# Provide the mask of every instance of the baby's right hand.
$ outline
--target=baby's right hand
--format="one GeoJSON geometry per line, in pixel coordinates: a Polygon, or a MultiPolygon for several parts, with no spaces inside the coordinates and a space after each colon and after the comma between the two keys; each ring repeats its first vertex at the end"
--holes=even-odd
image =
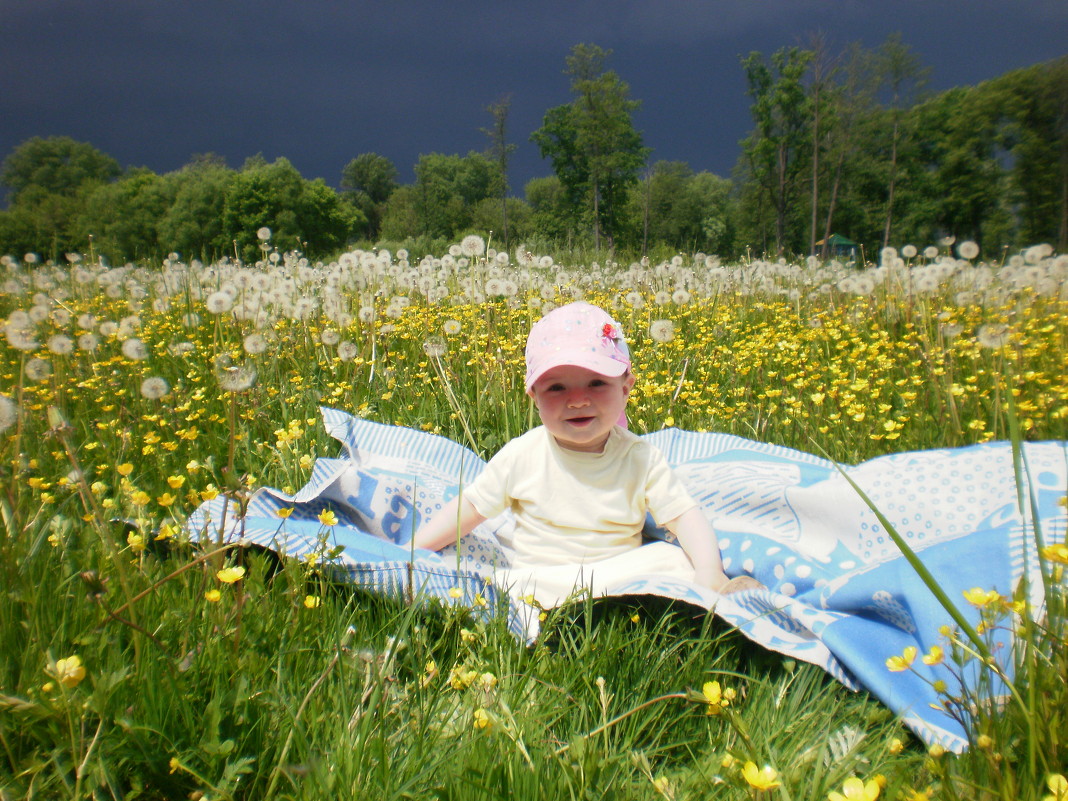
{"type": "Polygon", "coordinates": [[[731,579],[718,589],[718,592],[723,595],[749,590],[767,589],[764,585],[753,577],[746,575],[741,575],[731,579]]]}

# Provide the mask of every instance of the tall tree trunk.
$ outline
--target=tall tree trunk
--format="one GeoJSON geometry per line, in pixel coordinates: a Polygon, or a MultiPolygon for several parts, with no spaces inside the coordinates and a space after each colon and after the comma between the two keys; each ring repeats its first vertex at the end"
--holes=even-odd
{"type": "Polygon", "coordinates": [[[883,242],[882,247],[885,249],[889,244],[892,227],[893,206],[896,177],[898,136],[899,124],[895,114],[892,136],[892,145],[888,191],[887,208],[883,242]]]}
{"type": "Polygon", "coordinates": [[[834,177],[831,185],[830,194],[825,222],[823,238],[824,244],[821,248],[820,257],[826,259],[828,251],[828,241],[832,232],[832,225],[837,199],[845,157],[844,153],[839,156],[835,169],[834,177]]]}
{"type": "Polygon", "coordinates": [[[596,177],[594,177],[592,186],[593,198],[592,196],[593,206],[594,238],[595,251],[600,251],[600,211],[599,196],[600,192],[596,177]]]}
{"type": "Polygon", "coordinates": [[[809,248],[809,254],[815,253],[819,192],[819,112],[818,108],[819,100],[819,94],[817,89],[814,101],[813,137],[811,205],[811,218],[809,248]]]}

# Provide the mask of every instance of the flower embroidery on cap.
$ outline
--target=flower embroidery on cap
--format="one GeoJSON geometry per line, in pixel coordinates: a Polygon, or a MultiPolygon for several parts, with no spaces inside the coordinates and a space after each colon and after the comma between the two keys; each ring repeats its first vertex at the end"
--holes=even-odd
{"type": "Polygon", "coordinates": [[[608,339],[614,342],[619,338],[619,335],[612,323],[604,323],[601,334],[603,338],[608,339]]]}

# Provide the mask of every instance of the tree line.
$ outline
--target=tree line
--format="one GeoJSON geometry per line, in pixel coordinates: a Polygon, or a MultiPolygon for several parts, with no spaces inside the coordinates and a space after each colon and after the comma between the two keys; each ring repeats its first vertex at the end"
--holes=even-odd
{"type": "Polygon", "coordinates": [[[897,34],[872,51],[855,44],[834,54],[818,34],[805,45],[742,57],[754,123],[730,178],[692,169],[682,161],[649,161],[650,150],[632,121],[639,104],[623,79],[606,65],[611,52],[590,44],[575,45],[565,62],[572,100],[545,113],[541,127],[530,135],[553,174],[528,181],[522,198],[512,195],[508,181],[510,96],[489,105],[485,149],[464,154],[422,154],[414,166],[415,182],[401,185],[396,165],[379,153],[361,153],[343,168],[338,191],[320,179],[306,180],[287,159],[250,158],[237,170],[214,154],[196,156],[179,170],[161,175],[146,168],[127,168],[89,144],[61,136],[23,141],[0,165],[0,181],[8,190],[8,208],[0,212],[0,251],[16,255],[31,252],[53,259],[90,249],[112,262],[159,258],[173,250],[186,258],[259,257],[258,229],[271,228],[273,245],[323,259],[347,247],[420,242],[430,251],[474,231],[492,231],[503,247],[523,241],[548,247],[632,253],[701,251],[731,256],[747,251],[785,256],[824,252],[831,234],[847,237],[873,253],[886,244],[927,244],[947,236],[976,240],[987,253],[1042,241],[1068,248],[1068,57],[1014,71],[993,80],[932,95],[925,91],[928,71],[897,34]]]}

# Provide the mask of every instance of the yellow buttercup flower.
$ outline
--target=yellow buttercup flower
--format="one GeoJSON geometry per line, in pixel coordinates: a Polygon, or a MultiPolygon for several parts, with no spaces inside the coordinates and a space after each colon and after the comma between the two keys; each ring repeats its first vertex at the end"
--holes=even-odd
{"type": "Polygon", "coordinates": [[[329,509],[325,509],[318,515],[318,519],[323,526],[336,526],[338,523],[338,519],[335,513],[329,509]]]}
{"type": "Polygon", "coordinates": [[[50,672],[58,682],[68,689],[76,687],[86,676],[86,670],[79,656],[73,655],[71,656],[57,660],[50,672]]]}
{"type": "Polygon", "coordinates": [[[127,477],[132,473],[134,468],[131,463],[124,463],[117,466],[116,469],[120,476],[127,477]]]}
{"type": "Polygon", "coordinates": [[[706,715],[719,715],[729,704],[729,699],[728,694],[724,693],[718,681],[709,681],[704,684],[702,688],[702,694],[707,704],[706,715]]]}
{"type": "Polygon", "coordinates": [[[1043,797],[1043,801],[1068,801],[1068,779],[1062,774],[1054,773],[1047,776],[1047,786],[1052,794],[1043,797]]]}
{"type": "Polygon", "coordinates": [[[284,507],[276,510],[275,514],[280,518],[285,519],[289,518],[292,514],[294,510],[294,507],[284,507]]]}
{"type": "Polygon", "coordinates": [[[849,777],[843,784],[842,792],[832,791],[828,794],[829,801],[875,801],[880,794],[880,787],[877,781],[871,780],[865,783],[859,777],[849,777]]]}
{"type": "Polygon", "coordinates": [[[487,710],[481,708],[474,710],[473,719],[473,727],[480,730],[488,730],[492,728],[493,722],[492,718],[487,710]]]}
{"type": "Polygon", "coordinates": [[[180,489],[184,484],[187,479],[183,476],[172,476],[167,477],[167,482],[169,486],[173,489],[180,489]]]}
{"type": "Polygon", "coordinates": [[[969,590],[963,592],[964,598],[971,604],[979,608],[983,608],[1000,600],[1001,596],[996,590],[988,590],[978,587],[974,587],[969,590]]]}
{"type": "Polygon", "coordinates": [[[146,544],[144,536],[138,533],[132,532],[127,535],[127,542],[132,552],[137,553],[141,553],[146,550],[146,544]]]}
{"type": "Polygon", "coordinates": [[[309,609],[313,609],[318,608],[321,604],[321,598],[317,596],[307,595],[303,602],[304,606],[309,609]]]}
{"type": "Polygon", "coordinates": [[[743,777],[748,784],[759,792],[763,792],[778,787],[781,783],[778,779],[778,775],[776,770],[767,764],[762,768],[758,768],[755,763],[751,761],[747,761],[744,766],[742,772],[743,777]]]}
{"type": "Polygon", "coordinates": [[[889,670],[893,672],[901,672],[907,670],[915,660],[918,650],[915,646],[907,646],[901,655],[889,657],[886,661],[886,665],[889,670]]]}
{"type": "Polygon", "coordinates": [[[944,649],[936,645],[931,647],[927,654],[922,657],[922,662],[926,665],[931,666],[941,664],[944,660],[944,649]]]}
{"type": "Polygon", "coordinates": [[[204,594],[205,600],[211,603],[217,603],[221,598],[221,593],[218,589],[212,588],[214,589],[207,590],[204,594]]]}
{"type": "Polygon", "coordinates": [[[1068,565],[1068,544],[1061,543],[1044,547],[1041,551],[1042,557],[1048,560],[1062,564],[1068,565]]]}
{"type": "Polygon", "coordinates": [[[231,566],[222,569],[217,572],[216,576],[222,583],[232,584],[242,579],[245,575],[246,571],[243,566],[231,566]]]}

